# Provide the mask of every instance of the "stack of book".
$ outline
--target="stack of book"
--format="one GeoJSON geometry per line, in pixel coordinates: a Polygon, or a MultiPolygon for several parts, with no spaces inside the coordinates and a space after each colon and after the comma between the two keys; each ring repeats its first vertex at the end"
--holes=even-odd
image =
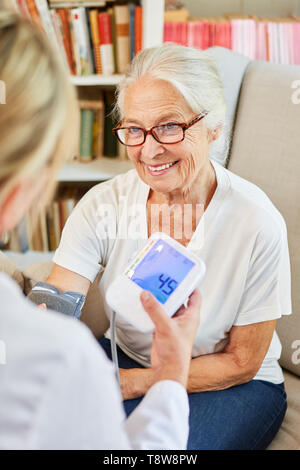
{"type": "Polygon", "coordinates": [[[54,251],[58,247],[62,231],[66,221],[77,203],[84,194],[85,190],[81,188],[69,187],[64,187],[60,189],[60,195],[51,203],[49,207],[40,213],[37,220],[33,220],[32,214],[27,214],[18,227],[13,230],[9,235],[9,241],[5,248],[17,252],[26,252],[27,250],[42,251],[54,251]]]}
{"type": "Polygon", "coordinates": [[[175,21],[165,21],[164,28],[164,42],[171,42],[203,49],[214,46],[221,46],[227,48],[244,55],[254,60],[265,60],[275,63],[300,65],[300,17],[280,18],[277,19],[273,18],[237,17],[230,15],[217,18],[191,18],[187,21],[178,21],[178,15],[175,21]]]}
{"type": "MultiPolygon", "coordinates": [[[[142,48],[142,8],[137,1],[132,1],[127,4],[117,4],[107,7],[94,8],[96,7],[87,8],[80,6],[76,8],[61,8],[58,4],[65,4],[60,0],[51,0],[49,8],[47,0],[13,0],[16,9],[44,30],[53,42],[73,75],[87,75],[94,74],[111,75],[115,73],[123,74],[130,61],[142,48]]],[[[99,3],[103,5],[104,1],[99,3]]]]}
{"type": "Polygon", "coordinates": [[[128,158],[127,156],[126,147],[119,144],[117,139],[112,130],[117,123],[113,116],[112,112],[114,104],[115,96],[113,90],[106,90],[97,93],[97,99],[83,99],[80,95],[78,101],[80,112],[80,127],[79,140],[77,148],[77,153],[74,157],[74,160],[78,160],[82,162],[88,162],[95,158],[118,157],[123,160],[128,158]]]}

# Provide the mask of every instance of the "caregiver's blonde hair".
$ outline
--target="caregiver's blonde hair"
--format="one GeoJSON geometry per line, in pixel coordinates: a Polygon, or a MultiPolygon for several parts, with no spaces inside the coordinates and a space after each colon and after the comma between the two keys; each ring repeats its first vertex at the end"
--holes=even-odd
{"type": "Polygon", "coordinates": [[[13,188],[25,178],[35,178],[39,176],[40,171],[47,166],[49,173],[48,183],[35,205],[43,206],[52,196],[56,186],[55,181],[58,170],[65,161],[75,151],[76,136],[78,132],[78,113],[73,86],[69,83],[68,74],[56,50],[52,46],[43,32],[20,16],[8,11],[0,11],[0,80],[4,83],[5,91],[5,104],[0,104],[0,204],[13,188]]]}

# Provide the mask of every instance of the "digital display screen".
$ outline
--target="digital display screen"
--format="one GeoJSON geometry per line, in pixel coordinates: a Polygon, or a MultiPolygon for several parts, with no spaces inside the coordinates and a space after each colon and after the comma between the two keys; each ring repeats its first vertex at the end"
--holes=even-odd
{"type": "Polygon", "coordinates": [[[129,278],[143,289],[150,291],[160,303],[164,304],[185,278],[195,264],[195,263],[164,241],[160,239],[153,245],[146,255],[136,265],[131,267],[126,273],[129,278]]]}

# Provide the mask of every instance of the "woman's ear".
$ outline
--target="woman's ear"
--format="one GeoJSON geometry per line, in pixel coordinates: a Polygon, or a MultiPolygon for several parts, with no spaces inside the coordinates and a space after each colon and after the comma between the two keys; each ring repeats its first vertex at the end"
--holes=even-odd
{"type": "Polygon", "coordinates": [[[221,134],[223,129],[223,125],[221,125],[214,129],[208,129],[208,142],[211,143],[217,139],[218,139],[221,134]]]}

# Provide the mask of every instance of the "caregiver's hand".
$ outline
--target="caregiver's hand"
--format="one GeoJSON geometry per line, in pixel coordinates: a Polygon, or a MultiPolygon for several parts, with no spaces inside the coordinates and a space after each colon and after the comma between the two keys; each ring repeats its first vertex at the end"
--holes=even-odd
{"type": "Polygon", "coordinates": [[[201,298],[198,288],[191,295],[188,301],[187,307],[182,306],[171,319],[167,316],[159,302],[148,291],[143,291],[141,295],[141,301],[145,310],[149,315],[155,325],[155,331],[153,334],[153,340],[151,357],[151,361],[153,373],[153,383],[162,380],[176,380],[186,387],[187,383],[192,349],[194,340],[200,321],[200,312],[201,298]]]}

